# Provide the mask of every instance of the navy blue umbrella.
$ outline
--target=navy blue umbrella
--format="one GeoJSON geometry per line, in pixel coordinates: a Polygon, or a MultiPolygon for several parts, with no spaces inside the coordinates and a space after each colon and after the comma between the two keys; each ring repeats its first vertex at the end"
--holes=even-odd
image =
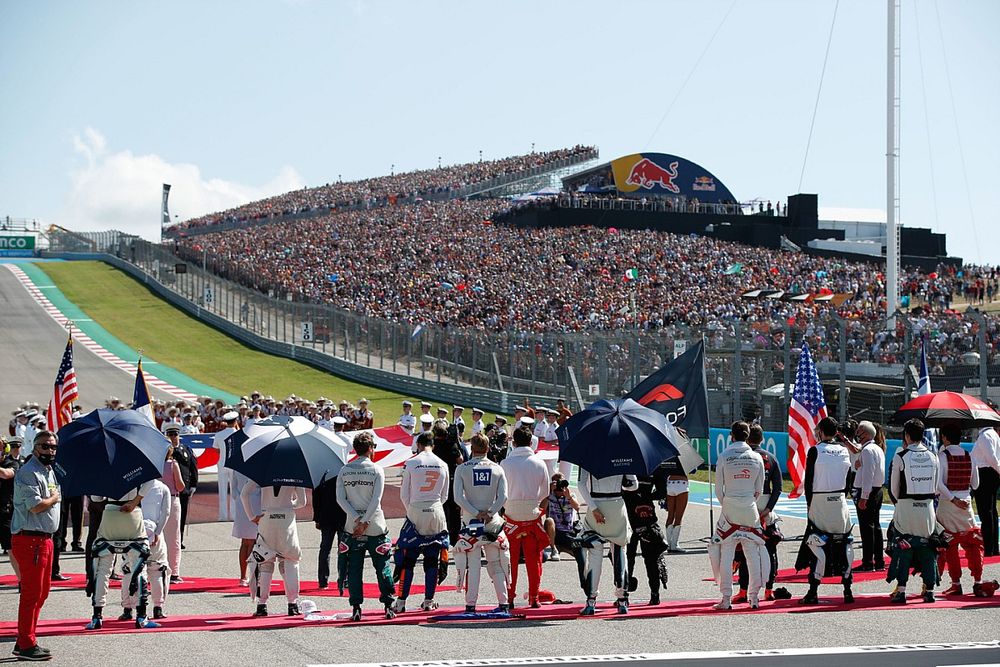
{"type": "Polygon", "coordinates": [[[678,438],[676,431],[663,415],[628,398],[621,400],[600,400],[570,418],[557,430],[560,460],[575,463],[598,478],[624,474],[649,475],[664,460],[678,456],[678,451],[672,441],[678,438]]]}
{"type": "Polygon", "coordinates": [[[331,431],[319,427],[304,417],[271,416],[235,432],[226,438],[226,467],[241,473],[261,486],[290,486],[316,488],[323,480],[337,475],[347,459],[347,446],[331,431]]]}
{"type": "Polygon", "coordinates": [[[58,433],[59,443],[54,466],[63,496],[96,495],[117,499],[147,481],[161,477],[169,442],[165,436],[142,414],[134,410],[115,410],[102,408],[83,415],[61,428],[58,433]]]}

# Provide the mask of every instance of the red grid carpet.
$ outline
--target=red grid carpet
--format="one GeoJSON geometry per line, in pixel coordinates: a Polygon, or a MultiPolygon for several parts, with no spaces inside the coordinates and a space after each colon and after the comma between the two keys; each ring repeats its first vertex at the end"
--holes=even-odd
{"type": "MultiPolygon", "coordinates": [[[[815,606],[801,606],[794,600],[763,602],[759,610],[751,611],[747,605],[739,605],[731,611],[721,612],[712,609],[715,600],[690,600],[668,601],[658,606],[635,604],[630,608],[629,618],[660,618],[724,614],[790,613],[805,614],[886,609],[983,609],[1000,607],[1000,596],[989,598],[960,597],[943,599],[932,605],[919,603],[919,596],[912,597],[910,603],[904,606],[891,605],[887,595],[858,595],[854,605],[843,605],[838,598],[815,606]]],[[[247,615],[210,615],[172,616],[162,621],[162,628],[137,630],[132,622],[108,620],[100,633],[211,631],[263,629],[356,625],[347,620],[307,621],[300,617],[273,616],[258,618],[247,615]]],[[[602,605],[594,617],[579,617],[580,604],[544,605],[541,609],[516,609],[527,617],[514,622],[543,622],[579,620],[586,622],[603,619],[620,618],[611,605],[602,605]]],[[[371,625],[403,625],[435,622],[431,617],[461,612],[461,608],[443,608],[433,612],[407,612],[391,620],[384,619],[377,602],[369,600],[362,624],[371,625]]],[[[44,619],[39,622],[38,634],[43,637],[92,634],[84,628],[89,619],[44,619]]],[[[16,632],[16,621],[0,622],[0,637],[14,637],[16,632]]],[[[509,621],[500,620],[491,622],[504,623],[509,621]]]]}

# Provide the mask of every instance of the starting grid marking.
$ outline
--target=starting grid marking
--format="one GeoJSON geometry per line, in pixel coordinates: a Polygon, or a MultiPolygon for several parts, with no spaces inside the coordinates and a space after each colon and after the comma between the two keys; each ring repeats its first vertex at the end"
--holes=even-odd
{"type": "Polygon", "coordinates": [[[730,659],[773,658],[785,656],[842,655],[874,655],[905,652],[999,649],[1000,641],[969,642],[872,646],[827,647],[789,649],[681,652],[677,653],[647,653],[608,655],[589,655],[558,657],[535,657],[500,659],[483,659],[382,663],[355,663],[341,664],[336,667],[515,667],[523,665],[549,665],[648,662],[715,659],[730,659]]]}
{"type": "MultiPolygon", "coordinates": [[[[54,286],[37,287],[27,274],[18,266],[14,264],[4,265],[10,270],[38,305],[57,323],[64,328],[76,321],[93,321],[85,318],[74,320],[65,316],[43,293],[42,289],[54,289],[54,286]]],[[[72,335],[74,340],[103,360],[134,377],[137,371],[136,365],[122,359],[107,350],[89,336],[80,330],[75,328],[72,335]]],[[[144,369],[144,374],[147,384],[180,399],[191,401],[197,400],[198,396],[175,386],[158,378],[144,369]]]]}
{"type": "MultiPolygon", "coordinates": [[[[788,517],[807,520],[807,509],[806,500],[804,496],[795,499],[791,499],[782,494],[775,507],[775,513],[782,517],[788,517]]],[[[719,502],[711,496],[714,502],[710,503],[709,486],[707,482],[692,481],[690,484],[689,503],[704,506],[712,504],[718,508],[719,502]]],[[[893,509],[891,505],[883,504],[880,513],[880,522],[883,529],[887,528],[893,516],[893,509]]],[[[847,504],[852,521],[857,525],[858,521],[855,507],[853,502],[849,500],[847,504]]]]}

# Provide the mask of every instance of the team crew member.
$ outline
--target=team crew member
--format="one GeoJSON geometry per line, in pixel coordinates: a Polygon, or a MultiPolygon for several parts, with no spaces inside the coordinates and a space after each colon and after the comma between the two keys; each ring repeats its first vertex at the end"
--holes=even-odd
{"type": "Polygon", "coordinates": [[[258,533],[257,525],[250,519],[263,513],[260,505],[261,491],[259,487],[250,492],[250,509],[249,514],[242,500],[242,491],[250,479],[240,472],[230,470],[231,486],[234,496],[240,498],[240,502],[235,504],[233,511],[233,525],[231,531],[231,536],[241,540],[238,555],[240,576],[239,586],[249,586],[247,574],[248,564],[258,533]]]}
{"type": "MultiPolygon", "coordinates": [[[[465,458],[460,440],[460,434],[456,434],[456,424],[445,427],[442,423],[438,423],[432,428],[433,440],[433,454],[443,461],[446,465],[450,478],[454,478],[455,470],[459,464],[463,463],[465,458]]],[[[461,511],[454,499],[452,486],[447,484],[447,497],[443,505],[450,544],[456,544],[461,526],[461,511]]]]}
{"type": "Polygon", "coordinates": [[[181,501],[180,496],[184,489],[184,483],[180,465],[174,458],[174,454],[180,443],[179,438],[180,428],[176,423],[172,423],[165,428],[165,433],[170,443],[163,470],[162,480],[169,490],[170,496],[170,514],[163,531],[163,537],[168,555],[171,583],[176,584],[184,582],[180,576],[181,552],[181,501]]]}
{"type": "Polygon", "coordinates": [[[938,486],[938,459],[923,443],[924,425],[919,419],[911,419],[904,424],[903,446],[893,458],[890,474],[890,497],[896,505],[888,538],[891,557],[887,581],[897,580],[898,586],[891,598],[892,603],[906,604],[905,591],[911,568],[915,567],[920,570],[925,588],[922,597],[925,602],[935,602],[933,590],[938,580],[936,545],[930,540],[936,528],[935,497],[938,486]]]}
{"type": "Polygon", "coordinates": [[[956,426],[946,426],[939,429],[942,447],[938,454],[939,474],[936,519],[943,529],[948,546],[945,556],[939,558],[939,571],[943,571],[946,562],[952,585],[942,593],[947,596],[964,594],[961,583],[961,564],[959,556],[959,546],[963,548],[974,583],[973,592],[978,597],[986,597],[982,581],[983,567],[983,546],[981,533],[973,515],[970,491],[979,487],[978,469],[972,465],[971,456],[960,446],[961,430],[956,426]]]}
{"type": "Polygon", "coordinates": [[[761,528],[760,514],[756,503],[763,491],[765,474],[763,462],[759,453],[753,451],[746,442],[751,430],[746,422],[738,421],[731,426],[731,444],[720,454],[716,468],[716,493],[721,505],[721,511],[708,550],[714,576],[720,588],[721,600],[713,607],[718,610],[729,610],[732,603],[732,571],[737,546],[741,547],[748,564],[749,577],[747,595],[751,608],[759,607],[759,592],[769,575],[769,561],[761,528]]]}
{"type": "Polygon", "coordinates": [[[610,543],[616,593],[616,608],[620,614],[628,613],[627,567],[625,551],[631,536],[623,492],[634,492],[638,487],[636,475],[618,475],[601,478],[593,477],[588,471],[580,469],[579,488],[582,497],[589,510],[583,521],[583,532],[580,543],[584,547],[586,559],[586,573],[584,591],[587,601],[580,615],[594,615],[602,571],[605,542],[610,543]]]}
{"type": "Polygon", "coordinates": [[[995,428],[981,428],[971,453],[973,465],[978,469],[979,485],[973,495],[975,500],[980,522],[984,546],[984,554],[986,557],[1000,555],[998,536],[998,513],[996,507],[997,492],[1000,487],[1000,436],[995,428]]]}
{"type": "Polygon", "coordinates": [[[199,480],[197,459],[190,447],[180,440],[173,450],[173,458],[179,465],[184,488],[179,492],[180,510],[180,523],[181,549],[185,549],[184,539],[187,523],[188,508],[191,496],[196,492],[199,480]]]}
{"type": "Polygon", "coordinates": [[[665,500],[667,515],[665,526],[665,537],[669,553],[682,553],[686,550],[679,547],[678,543],[683,519],[689,499],[689,484],[688,477],[678,457],[665,461],[661,466],[661,473],[666,476],[666,495],[665,500]]]}
{"type": "Polygon", "coordinates": [[[516,596],[518,569],[517,564],[523,555],[528,581],[528,598],[530,607],[539,608],[538,598],[541,577],[542,551],[549,542],[542,524],[542,509],[549,493],[549,478],[545,462],[531,450],[532,437],[531,430],[526,427],[515,429],[513,436],[513,450],[501,463],[507,482],[508,497],[505,506],[505,522],[504,531],[510,543],[511,561],[511,581],[508,592],[508,602],[512,607],[516,596]]]}
{"type": "MultiPolygon", "coordinates": [[[[219,451],[220,466],[218,466],[218,485],[219,521],[229,521],[233,519],[233,507],[230,503],[229,497],[231,480],[231,471],[221,465],[226,458],[226,452],[225,439],[230,435],[235,432],[239,416],[238,412],[231,410],[222,415],[221,420],[225,427],[214,435],[213,447],[219,451]]],[[[234,493],[234,500],[238,503],[238,496],[234,493]]]]}
{"type": "MultiPolygon", "coordinates": [[[[163,611],[169,590],[171,572],[168,561],[168,553],[163,537],[163,531],[169,520],[171,509],[171,492],[164,483],[158,480],[153,480],[152,484],[147,490],[140,504],[144,527],[149,545],[150,554],[146,563],[149,585],[153,603],[153,619],[166,618],[163,611]]],[[[130,595],[125,603],[126,607],[123,616],[127,619],[131,618],[132,609],[138,602],[139,595],[130,595]]]]}
{"type": "Polygon", "coordinates": [[[447,557],[449,542],[443,504],[448,497],[451,478],[446,464],[433,453],[433,437],[422,433],[416,441],[420,452],[405,463],[402,473],[400,498],[405,510],[406,517],[396,543],[397,553],[401,560],[400,587],[399,594],[394,604],[394,610],[397,614],[405,611],[406,600],[409,596],[415,566],[419,557],[423,556],[425,598],[419,607],[424,611],[431,611],[438,608],[438,604],[434,601],[439,569],[447,566],[447,559],[442,564],[442,556],[447,557]]]}
{"type": "Polygon", "coordinates": [[[659,526],[655,505],[666,497],[667,483],[667,468],[662,464],[654,471],[652,476],[638,476],[636,492],[623,494],[632,534],[626,551],[630,593],[638,587],[634,569],[637,550],[640,544],[650,592],[649,605],[658,605],[660,601],[660,586],[666,587],[668,579],[667,558],[668,545],[659,526]]]}
{"type": "Polygon", "coordinates": [[[240,499],[245,512],[258,527],[258,532],[250,559],[250,578],[249,582],[251,598],[258,600],[254,616],[268,616],[267,605],[276,561],[280,558],[283,566],[281,570],[287,601],[287,616],[299,615],[298,602],[300,589],[299,564],[301,553],[298,537],[295,510],[306,506],[306,496],[302,489],[287,486],[262,488],[252,480],[248,480],[241,490],[240,499]],[[253,494],[260,490],[260,510],[254,515],[253,494]]]}
{"type": "Polygon", "coordinates": [[[90,496],[91,502],[106,503],[92,548],[93,560],[93,578],[88,583],[88,591],[92,597],[93,612],[91,622],[86,626],[90,631],[103,628],[103,609],[107,601],[110,580],[116,556],[122,556],[127,566],[128,575],[121,583],[121,595],[123,612],[118,620],[131,620],[134,605],[136,627],[140,629],[160,627],[157,623],[147,620],[146,608],[147,598],[143,578],[146,563],[150,554],[148,540],[140,503],[153,487],[155,480],[149,480],[116,500],[100,496],[90,496]],[[134,597],[138,592],[138,600],[134,597]]]}
{"type": "Polygon", "coordinates": [[[416,417],[412,412],[412,402],[408,400],[402,401],[403,413],[398,420],[397,424],[409,434],[414,434],[417,422],[416,417]]]}
{"type": "MultiPolygon", "coordinates": [[[[320,530],[321,536],[318,557],[318,588],[323,589],[328,588],[330,573],[330,555],[335,537],[339,536],[344,531],[346,515],[337,501],[336,492],[337,477],[333,477],[323,481],[313,492],[313,506],[315,527],[320,530]]],[[[342,554],[338,548],[337,573],[337,585],[341,595],[346,585],[346,558],[341,558],[342,554]]],[[[340,542],[338,537],[338,547],[340,542]]]]}
{"type": "Polygon", "coordinates": [[[395,618],[392,572],[389,562],[392,544],[387,535],[388,529],[380,503],[384,489],[384,470],[371,460],[376,445],[370,432],[362,432],[355,436],[353,443],[356,458],[344,466],[338,475],[336,490],[338,502],[346,514],[345,531],[341,536],[340,550],[348,552],[348,587],[353,621],[361,621],[364,597],[363,580],[364,560],[366,553],[370,556],[376,575],[386,618],[395,618]]]}
{"type": "Polygon", "coordinates": [[[478,599],[482,565],[480,557],[485,557],[487,570],[494,585],[498,603],[492,614],[509,615],[508,587],[510,575],[509,545],[503,530],[504,522],[499,513],[507,499],[507,483],[503,467],[485,457],[490,446],[487,437],[480,433],[470,439],[471,459],[457,468],[454,483],[455,500],[462,509],[463,526],[455,551],[456,569],[458,573],[458,590],[465,590],[466,612],[475,613],[478,599]]]}
{"type": "Polygon", "coordinates": [[[19,564],[20,589],[18,607],[17,639],[12,653],[19,659],[40,661],[52,658],[50,652],[37,644],[36,629],[41,609],[48,596],[53,553],[52,535],[58,530],[60,514],[60,493],[52,467],[58,446],[56,434],[47,431],[38,432],[33,442],[32,457],[18,468],[14,478],[11,550],[11,555],[19,564]]]}
{"type": "Polygon", "coordinates": [[[876,571],[885,569],[884,559],[883,536],[880,521],[880,515],[883,502],[883,490],[885,479],[885,451],[876,439],[877,429],[871,421],[861,421],[858,426],[856,436],[860,445],[856,473],[854,477],[853,491],[862,543],[862,553],[861,566],[854,571],[876,571]]]}
{"type": "Polygon", "coordinates": [[[808,523],[796,563],[796,571],[809,568],[809,592],[800,600],[800,604],[818,604],[818,588],[823,577],[840,575],[843,588],[844,603],[854,602],[852,590],[853,539],[851,535],[852,525],[846,500],[851,466],[850,451],[837,440],[839,425],[833,418],[826,417],[819,421],[816,432],[818,443],[807,452],[804,486],[808,510],[808,523]]]}
{"type": "MultiPolygon", "coordinates": [[[[774,600],[773,587],[778,567],[777,558],[777,545],[783,538],[777,524],[782,520],[773,511],[781,494],[782,486],[781,470],[774,455],[761,447],[763,440],[763,430],[759,424],[751,424],[747,443],[753,451],[759,454],[763,460],[765,474],[763,491],[757,499],[757,505],[770,566],[765,588],[765,600],[774,600]]],[[[746,559],[741,550],[739,554],[739,578],[740,592],[733,598],[732,603],[746,602],[749,577],[746,559]]]]}

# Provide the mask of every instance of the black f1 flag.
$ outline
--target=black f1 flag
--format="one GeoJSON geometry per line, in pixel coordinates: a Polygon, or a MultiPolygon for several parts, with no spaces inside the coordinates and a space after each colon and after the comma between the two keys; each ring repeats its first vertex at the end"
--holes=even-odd
{"type": "Polygon", "coordinates": [[[691,438],[709,438],[708,401],[704,365],[704,341],[699,341],[696,345],[648,377],[631,391],[627,397],[666,416],[675,427],[683,428],[691,438]]]}

